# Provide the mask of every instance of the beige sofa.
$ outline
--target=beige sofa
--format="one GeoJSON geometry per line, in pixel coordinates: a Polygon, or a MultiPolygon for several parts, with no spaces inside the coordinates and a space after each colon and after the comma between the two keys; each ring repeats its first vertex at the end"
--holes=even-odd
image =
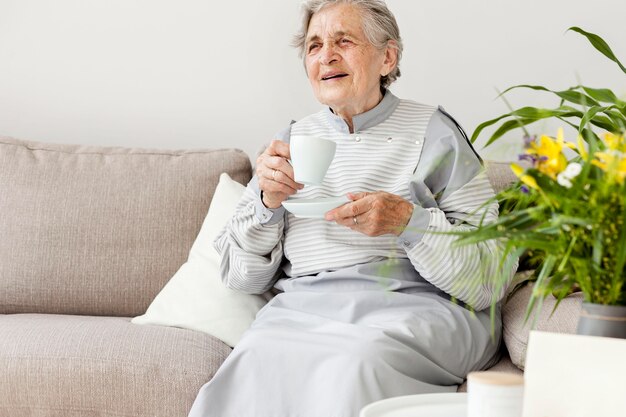
{"type": "MultiPolygon", "coordinates": [[[[0,417],[43,416],[110,416],[185,417],[199,388],[212,377],[231,350],[227,345],[207,334],[179,328],[130,324],[130,318],[143,314],[153,299],[185,260],[205,216],[220,174],[225,172],[244,185],[251,177],[251,162],[245,153],[231,149],[172,151],[43,144],[0,137],[0,417]]],[[[513,310],[507,313],[516,327],[511,343],[523,342],[527,330],[521,325],[526,294],[522,290],[513,310]]],[[[514,180],[506,164],[488,164],[490,178],[497,189],[514,180]]],[[[504,350],[504,358],[494,369],[518,372],[504,350]]],[[[523,359],[523,345],[513,347],[518,365],[523,359]]],[[[556,331],[570,331],[576,317],[569,322],[556,331]]]]}

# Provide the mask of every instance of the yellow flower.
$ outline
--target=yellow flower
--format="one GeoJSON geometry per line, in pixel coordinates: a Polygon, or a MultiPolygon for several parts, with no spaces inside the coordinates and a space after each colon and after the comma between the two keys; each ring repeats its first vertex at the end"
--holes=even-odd
{"type": "Polygon", "coordinates": [[[614,174],[618,182],[621,183],[626,179],[626,155],[616,150],[611,150],[607,152],[595,152],[595,159],[591,163],[610,175],[614,174]]]}
{"type": "Polygon", "coordinates": [[[563,129],[559,128],[556,140],[546,135],[542,135],[539,140],[539,144],[533,142],[527,150],[528,154],[535,156],[537,163],[537,169],[544,174],[556,179],[557,175],[565,169],[567,165],[567,159],[563,153],[563,146],[574,148],[573,144],[564,142],[563,129]]]}
{"type": "Polygon", "coordinates": [[[539,187],[535,179],[531,176],[523,173],[525,172],[524,168],[517,164],[513,163],[511,165],[511,169],[520,180],[523,183],[527,185],[532,188],[539,190],[539,187]]]}
{"type": "Polygon", "coordinates": [[[619,163],[616,168],[617,172],[616,172],[619,183],[623,183],[626,178],[626,158],[621,158],[620,162],[619,163]]]}
{"type": "Polygon", "coordinates": [[[604,140],[607,146],[610,150],[614,150],[620,152],[626,152],[626,143],[625,139],[623,135],[619,136],[612,133],[606,133],[604,140]]]}
{"type": "Polygon", "coordinates": [[[584,161],[588,161],[588,153],[585,148],[585,143],[583,138],[580,134],[577,139],[578,146],[577,147],[579,154],[584,161]]]}
{"type": "Polygon", "coordinates": [[[525,170],[524,169],[524,168],[519,165],[515,163],[512,163],[511,165],[511,169],[517,177],[521,177],[525,170]]]}

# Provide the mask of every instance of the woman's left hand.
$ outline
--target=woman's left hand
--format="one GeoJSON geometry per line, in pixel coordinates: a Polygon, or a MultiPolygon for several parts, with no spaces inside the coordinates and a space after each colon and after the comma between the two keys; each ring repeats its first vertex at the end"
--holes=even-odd
{"type": "Polygon", "coordinates": [[[325,218],[330,221],[334,221],[338,224],[345,226],[370,236],[378,236],[386,234],[394,234],[398,236],[403,232],[413,213],[413,204],[399,196],[386,192],[373,192],[350,193],[346,196],[352,201],[326,213],[325,218]]]}

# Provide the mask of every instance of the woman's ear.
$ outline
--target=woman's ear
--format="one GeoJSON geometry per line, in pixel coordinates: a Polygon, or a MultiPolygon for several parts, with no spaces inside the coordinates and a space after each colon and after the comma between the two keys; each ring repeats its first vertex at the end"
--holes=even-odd
{"type": "Polygon", "coordinates": [[[398,52],[397,42],[393,40],[389,40],[385,49],[385,55],[382,67],[381,68],[381,76],[386,76],[393,71],[393,69],[397,66],[398,52]]]}

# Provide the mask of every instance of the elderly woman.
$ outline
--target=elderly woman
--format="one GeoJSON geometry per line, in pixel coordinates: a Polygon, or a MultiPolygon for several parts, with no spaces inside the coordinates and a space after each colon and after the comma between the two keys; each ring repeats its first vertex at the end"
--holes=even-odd
{"type": "Polygon", "coordinates": [[[458,124],[442,109],[395,97],[387,87],[398,78],[402,44],[395,18],[381,0],[308,0],[304,6],[303,29],[297,40],[314,94],[326,108],[291,125],[257,160],[256,173],[229,224],[215,242],[221,256],[223,280],[228,287],[247,293],[276,292],[211,381],[202,388],[191,411],[193,417],[354,417],[369,402],[400,395],[455,391],[468,372],[483,369],[493,363],[499,347],[500,323],[496,319],[495,338],[491,333],[490,313],[483,310],[502,296],[504,286],[494,283],[503,249],[495,241],[454,248],[455,235],[438,232],[464,231],[497,217],[497,204],[490,200],[494,195],[478,157],[458,124]],[[294,181],[289,149],[290,135],[320,136],[337,142],[336,154],[322,185],[305,187],[294,181]],[[308,198],[348,195],[350,202],[326,213],[323,219],[297,218],[280,205],[288,198],[308,198]]]}

